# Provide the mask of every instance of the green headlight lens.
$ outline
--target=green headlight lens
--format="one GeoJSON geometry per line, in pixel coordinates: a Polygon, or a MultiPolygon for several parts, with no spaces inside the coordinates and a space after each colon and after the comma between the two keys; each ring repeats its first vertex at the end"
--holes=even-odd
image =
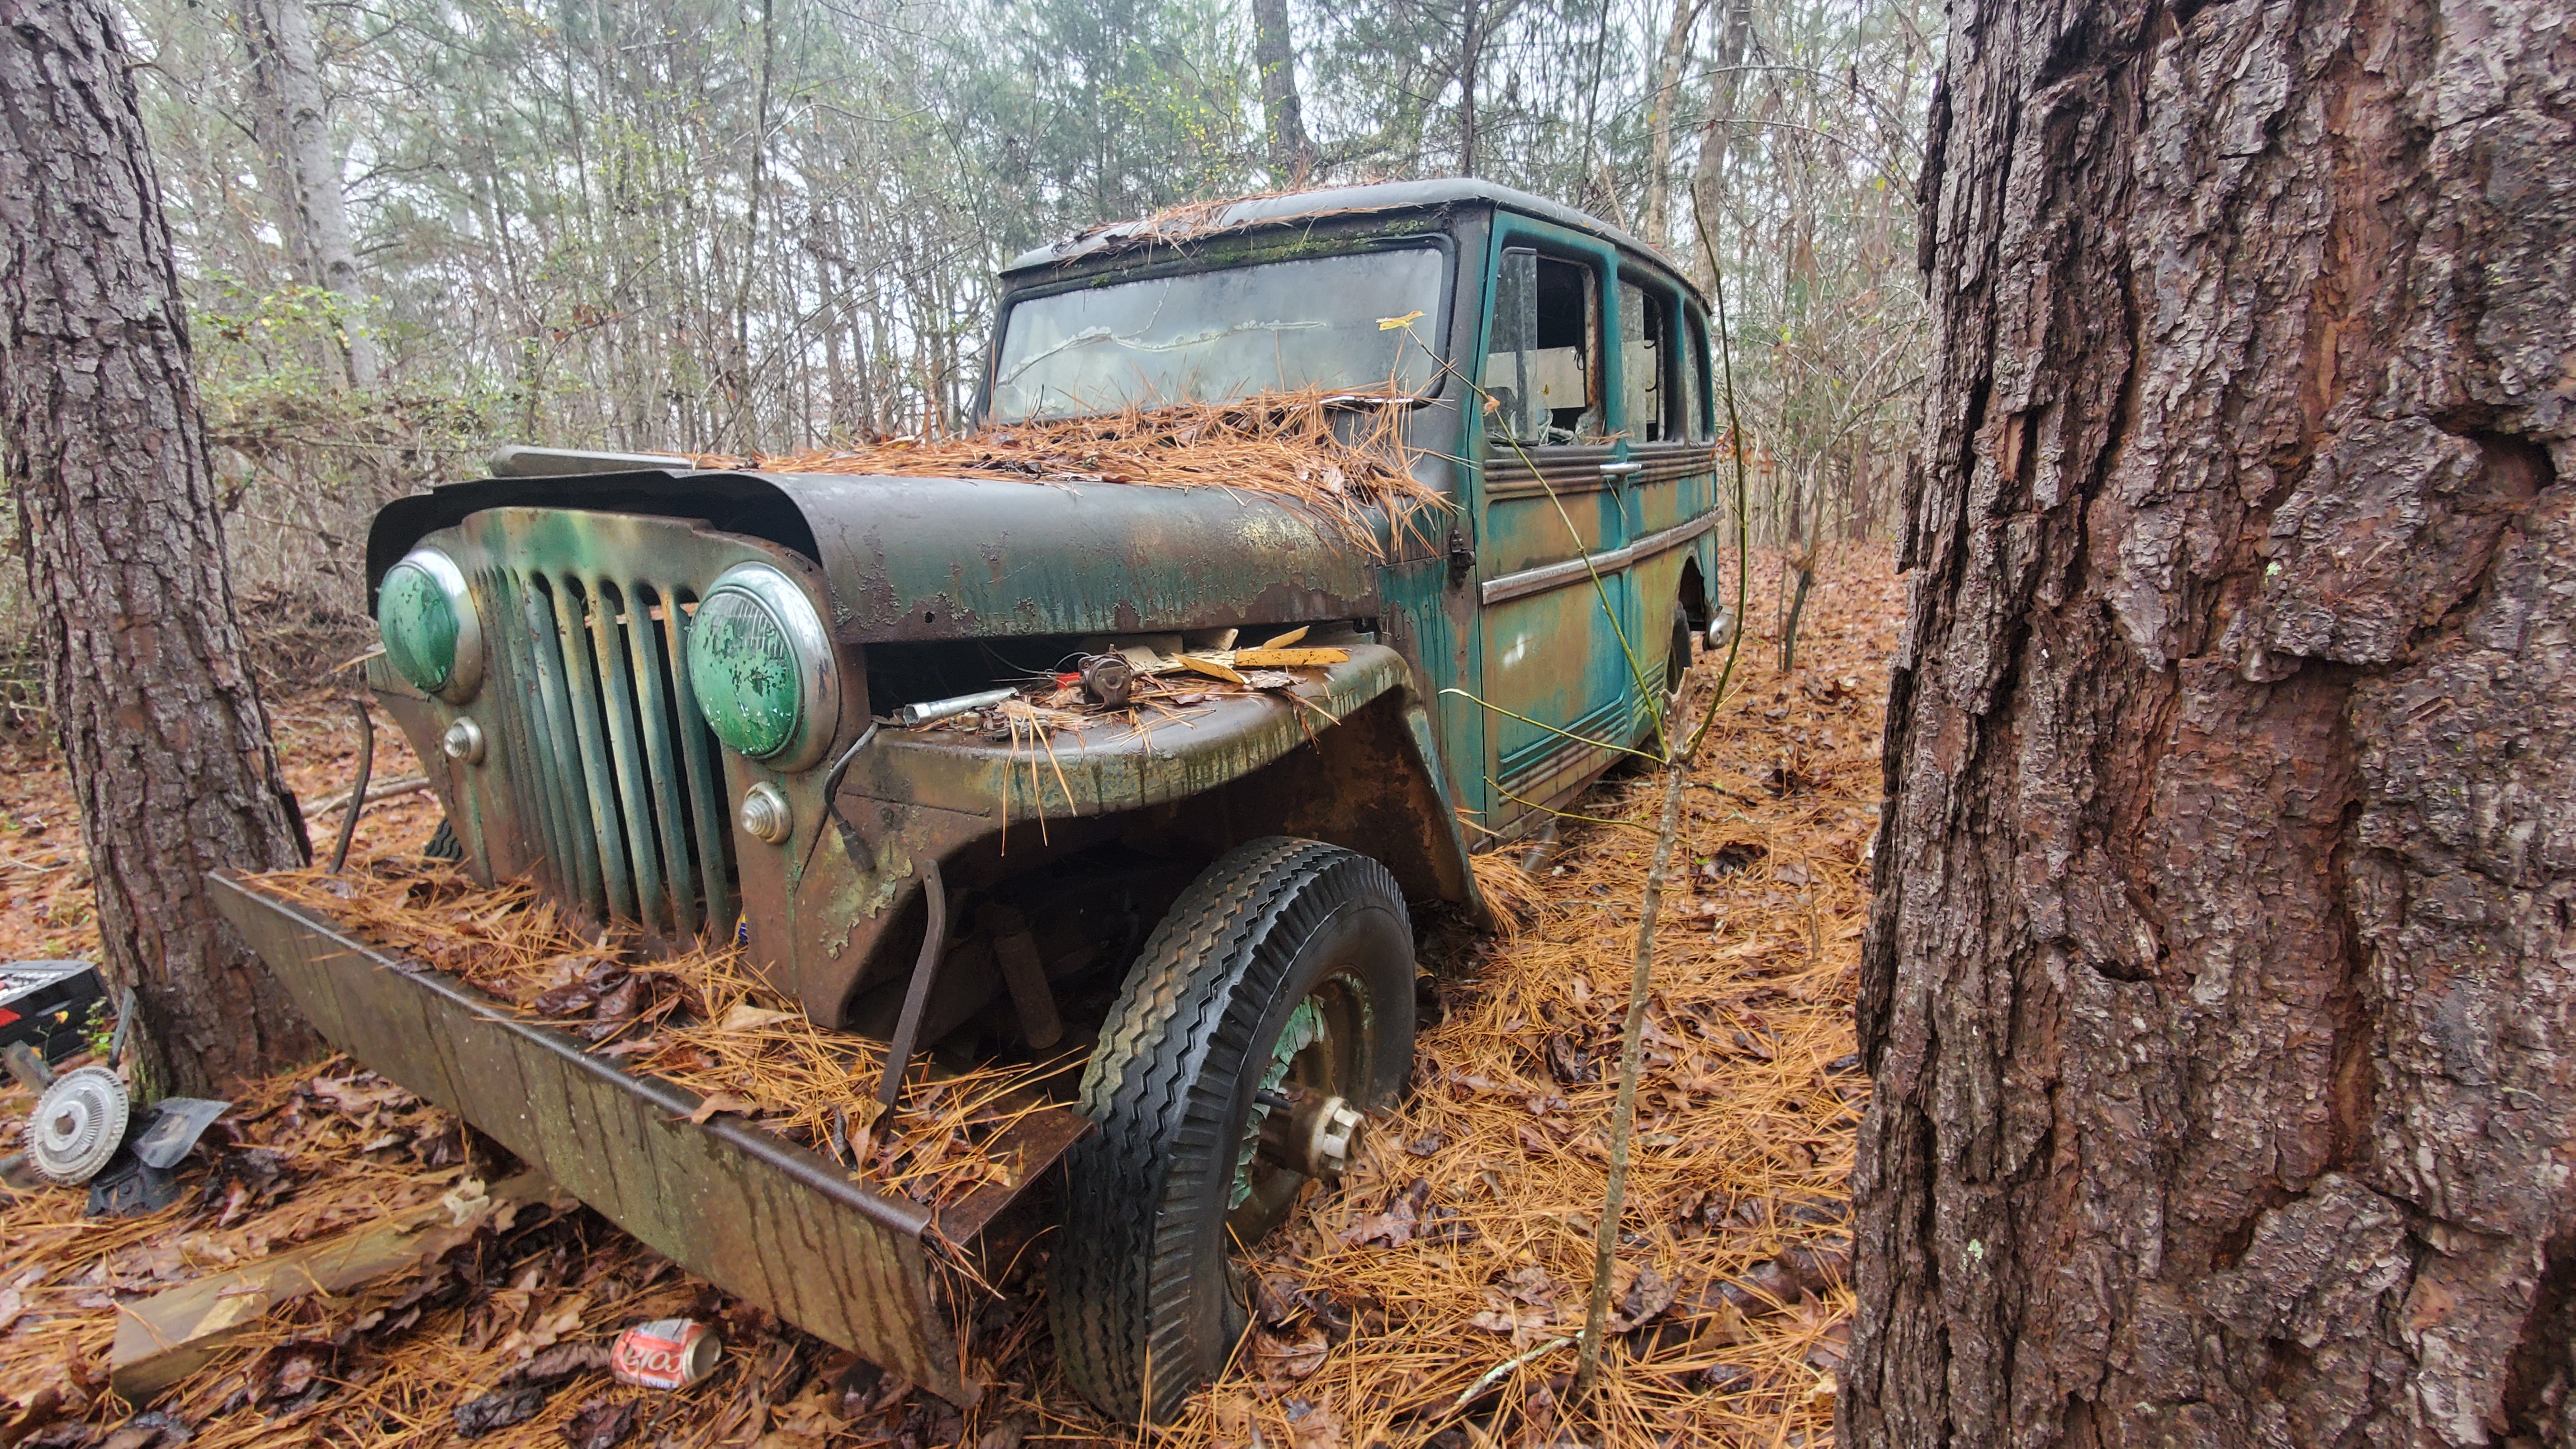
{"type": "Polygon", "coordinates": [[[723,744],[752,759],[763,759],[787,749],[796,740],[805,709],[800,665],[788,633],[767,605],[744,589],[719,586],[699,605],[688,629],[687,653],[690,682],[700,711],[723,744]]]}
{"type": "Polygon", "coordinates": [[[447,588],[427,567],[407,558],[386,572],[380,589],[378,619],[387,660],[402,678],[427,694],[445,689],[454,673],[461,622],[447,588]]]}

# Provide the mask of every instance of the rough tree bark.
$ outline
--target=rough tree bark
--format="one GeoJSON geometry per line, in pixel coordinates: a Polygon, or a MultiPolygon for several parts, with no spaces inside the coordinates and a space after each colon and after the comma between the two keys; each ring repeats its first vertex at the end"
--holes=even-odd
{"type": "Polygon", "coordinates": [[[1840,1408],[1845,1446],[2570,1444],[2576,1440],[2576,547],[2576,83],[2576,38],[2561,0],[2325,0],[2101,7],[2081,0],[1959,0],[1927,166],[1924,221],[1935,332],[1926,414],[1927,479],[1905,527],[1911,608],[1888,717],[1888,805],[1859,1017],[1874,1093],[1855,1167],[1860,1305],[1840,1408]]]}
{"type": "Polygon", "coordinates": [[[363,294],[346,207],[341,161],[331,143],[311,18],[302,0],[238,0],[238,18],[251,64],[252,90],[261,108],[253,128],[269,154],[278,196],[278,221],[284,241],[311,283],[332,292],[346,303],[348,324],[343,341],[344,361],[351,385],[367,389],[377,382],[381,366],[374,344],[357,325],[363,294]]]}
{"type": "Polygon", "coordinates": [[[17,494],[48,686],[94,872],[108,976],[140,990],[147,1058],[160,1085],[200,1090],[309,1053],[318,1043],[265,972],[215,915],[203,878],[210,867],[272,868],[300,863],[302,844],[234,617],[213,481],[193,383],[171,247],[129,71],[135,63],[102,0],[0,0],[0,376],[0,465],[17,494]]]}

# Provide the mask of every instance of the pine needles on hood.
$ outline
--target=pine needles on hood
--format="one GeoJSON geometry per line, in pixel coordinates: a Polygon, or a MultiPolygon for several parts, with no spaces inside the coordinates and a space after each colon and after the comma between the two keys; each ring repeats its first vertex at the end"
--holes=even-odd
{"type": "Polygon", "coordinates": [[[1410,398],[1364,397],[1319,388],[1263,394],[1237,401],[1128,408],[1098,415],[988,425],[967,433],[873,438],[839,446],[745,459],[703,454],[701,464],[776,472],[996,479],[1070,488],[1098,485],[1217,489],[1281,500],[1335,527],[1353,541],[1382,557],[1390,528],[1399,536],[1419,512],[1449,508],[1446,496],[1412,476],[1417,451],[1407,440],[1410,398]]]}

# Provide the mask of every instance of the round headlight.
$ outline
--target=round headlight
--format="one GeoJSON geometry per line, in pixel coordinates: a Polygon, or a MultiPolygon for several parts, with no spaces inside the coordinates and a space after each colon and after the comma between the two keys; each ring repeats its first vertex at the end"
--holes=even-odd
{"type": "Polygon", "coordinates": [[[480,623],[460,569],[445,553],[426,547],[414,550],[387,571],[379,587],[377,617],[387,660],[401,677],[423,691],[458,704],[470,698],[481,683],[483,658],[480,623]]]}
{"type": "Polygon", "coordinates": [[[783,771],[812,764],[828,743],[838,722],[837,675],[829,637],[817,612],[801,588],[780,570],[766,564],[741,564],[725,572],[705,594],[687,628],[687,667],[698,710],[721,742],[742,755],[783,771]]]}

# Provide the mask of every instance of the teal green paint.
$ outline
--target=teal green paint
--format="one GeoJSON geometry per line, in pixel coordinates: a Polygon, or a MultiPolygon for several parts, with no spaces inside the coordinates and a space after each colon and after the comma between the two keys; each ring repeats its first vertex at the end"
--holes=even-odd
{"type": "Polygon", "coordinates": [[[699,709],[716,736],[729,747],[754,760],[779,753],[794,740],[803,712],[802,690],[791,642],[769,610],[747,592],[720,588],[701,604],[688,628],[687,658],[691,682],[699,709]]]}
{"type": "MultiPolygon", "coordinates": [[[[1438,556],[1387,567],[1382,576],[1381,589],[1387,616],[1403,619],[1410,628],[1416,659],[1424,673],[1424,698],[1433,702],[1438,725],[1437,758],[1443,767],[1443,781],[1454,802],[1483,808],[1480,762],[1484,757],[1485,712],[1445,692],[1455,688],[1472,688],[1472,654],[1462,667],[1459,633],[1448,606],[1449,574],[1445,556],[1438,556]]],[[[1458,587],[1472,590],[1472,579],[1458,587]]]]}
{"type": "Polygon", "coordinates": [[[387,660],[404,680],[427,694],[445,687],[453,671],[460,626],[454,605],[437,579],[426,570],[408,561],[397,564],[384,575],[379,596],[378,620],[387,660]]]}
{"type": "MultiPolygon", "coordinates": [[[[1320,1010],[1311,996],[1299,1003],[1283,1026],[1260,1085],[1260,1092],[1277,1092],[1299,1053],[1326,1037],[1326,1027],[1320,1010]]],[[[1250,1194],[1250,1171],[1262,1129],[1272,1108],[1256,1095],[1238,1151],[1238,1160],[1229,1198],[1228,1211],[1240,1207],[1250,1194]]]]}
{"type": "MultiPolygon", "coordinates": [[[[1515,699],[1496,698],[1502,685],[1489,674],[1478,691],[1484,698],[1549,725],[1584,733],[1623,721],[1638,703],[1620,638],[1623,628],[1636,640],[1625,572],[1604,578],[1598,591],[1589,580],[1489,611],[1483,666],[1489,672],[1516,647],[1543,649],[1548,656],[1573,666],[1552,675],[1543,694],[1515,699]],[[1549,606],[1558,611],[1548,635],[1519,643],[1497,642],[1496,627],[1519,634],[1505,619],[1528,619],[1549,606]],[[1564,636],[1579,629],[1585,641],[1577,661],[1564,636]]],[[[1482,558],[1564,557],[1620,547],[1630,539],[1631,525],[1620,488],[1608,487],[1494,506],[1481,495],[1484,467],[1493,457],[1477,427],[1478,522],[1489,536],[1478,544],[1482,558]],[[1568,516],[1595,531],[1588,548],[1569,541],[1559,504],[1568,516]]],[[[1600,302],[1598,337],[1605,427],[1615,436],[1623,427],[1624,359],[1620,345],[1618,249],[1580,232],[1505,211],[1496,217],[1482,283],[1489,293],[1505,249],[1515,245],[1536,246],[1555,256],[1584,262],[1592,271],[1600,302]]],[[[1562,737],[1538,726],[1497,714],[1487,725],[1488,771],[1498,782],[1562,744],[1562,737]]],[[[1491,307],[1487,302],[1476,355],[1464,364],[1476,376],[1490,341],[1491,307]]],[[[1487,819],[1517,809],[1496,786],[1486,803],[1487,819]]],[[[1624,439],[1612,449],[1612,460],[1627,458],[1624,439]]]]}

